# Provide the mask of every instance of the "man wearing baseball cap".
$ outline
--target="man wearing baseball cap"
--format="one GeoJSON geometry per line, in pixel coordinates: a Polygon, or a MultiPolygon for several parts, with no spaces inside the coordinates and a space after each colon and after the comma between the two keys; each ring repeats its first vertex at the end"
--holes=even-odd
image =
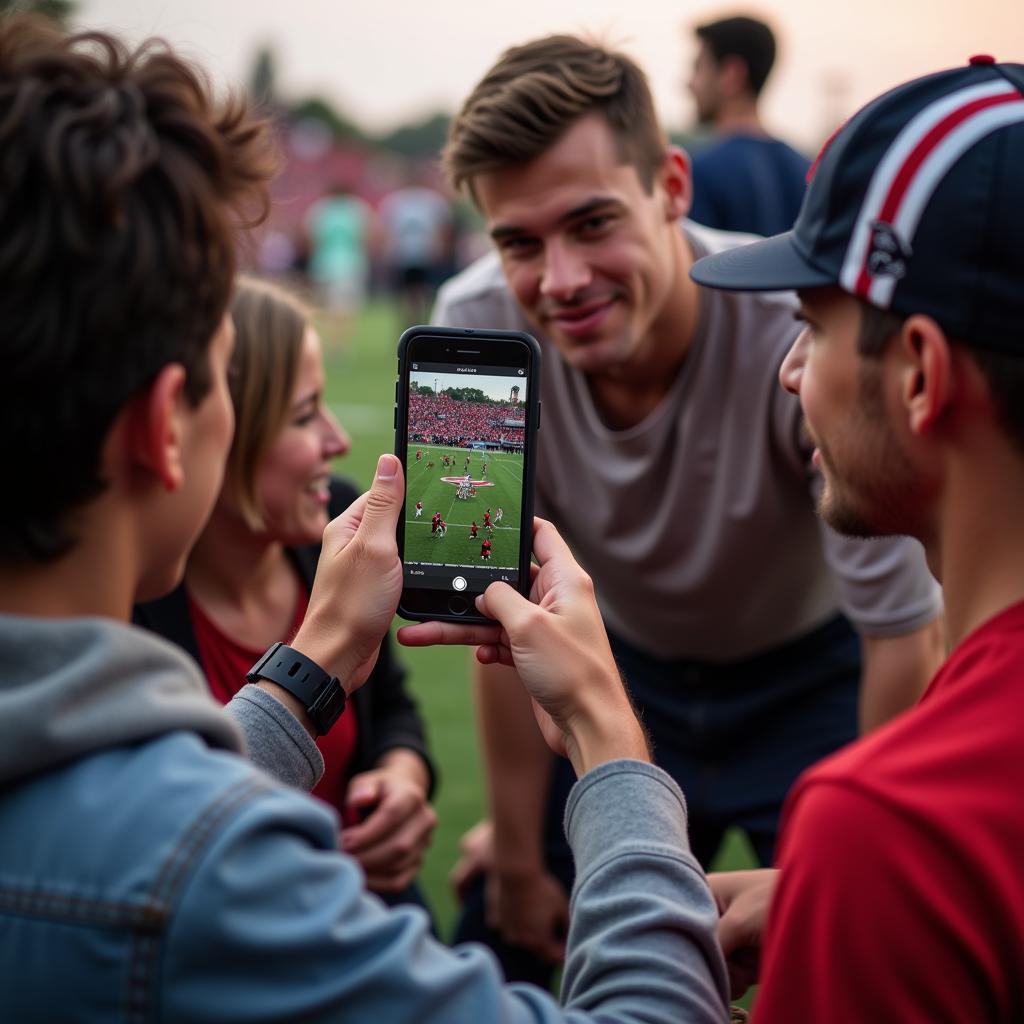
{"type": "Polygon", "coordinates": [[[691,271],[698,284],[732,290],[797,289],[806,326],[780,369],[781,384],[799,395],[825,481],[819,512],[836,530],[856,536],[910,534],[924,543],[931,568],[944,584],[951,655],[915,708],[806,773],[791,792],[785,812],[777,871],[750,872],[713,879],[722,915],[719,935],[738,968],[765,931],[757,1020],[1008,1021],[1024,1018],[1024,684],[1024,230],[1024,67],[976,56],[968,66],[912,81],[874,100],[845,124],[820,155],[803,207],[792,232],[700,260],[691,271]]]}

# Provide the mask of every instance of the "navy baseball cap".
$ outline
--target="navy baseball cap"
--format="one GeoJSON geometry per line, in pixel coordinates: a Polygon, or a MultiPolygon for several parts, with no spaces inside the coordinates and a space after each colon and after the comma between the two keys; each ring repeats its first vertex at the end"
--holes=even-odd
{"type": "Polygon", "coordinates": [[[691,277],[701,285],[728,290],[759,291],[837,286],[877,307],[903,315],[922,313],[932,316],[949,335],[981,347],[1024,354],[1024,65],[1000,63],[981,55],[964,67],[929,75],[893,89],[859,110],[825,145],[812,170],[802,206],[792,231],[699,259],[691,268],[691,277]]]}

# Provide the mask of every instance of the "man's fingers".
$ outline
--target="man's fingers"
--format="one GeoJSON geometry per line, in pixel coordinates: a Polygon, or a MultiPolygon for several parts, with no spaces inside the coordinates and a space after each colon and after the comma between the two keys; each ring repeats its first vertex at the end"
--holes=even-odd
{"type": "Polygon", "coordinates": [[[405,843],[388,841],[366,850],[359,856],[360,864],[368,874],[389,874],[393,875],[407,872],[415,874],[422,862],[425,851],[425,845],[420,841],[415,848],[409,849],[405,843]]]}
{"type": "Polygon", "coordinates": [[[770,868],[759,868],[746,870],[710,872],[707,877],[708,883],[719,909],[720,914],[724,914],[734,900],[747,893],[758,891],[771,894],[778,876],[778,869],[770,868]]]}
{"type": "Polygon", "coordinates": [[[415,882],[418,864],[405,869],[387,870],[378,873],[367,871],[366,876],[366,885],[371,891],[383,894],[395,894],[403,891],[415,882]]]}
{"type": "Polygon", "coordinates": [[[394,830],[397,824],[395,817],[388,809],[377,806],[360,824],[345,828],[342,832],[342,847],[345,852],[356,855],[387,838],[394,830]]]}
{"type": "Polygon", "coordinates": [[[477,598],[477,608],[484,614],[499,621],[507,633],[514,633],[519,625],[529,616],[535,614],[537,607],[506,583],[495,582],[490,584],[484,594],[477,598]]]}
{"type": "Polygon", "coordinates": [[[533,552],[538,562],[542,566],[553,558],[559,558],[570,562],[574,561],[570,550],[552,523],[538,517],[534,517],[533,552]]]}
{"type": "Polygon", "coordinates": [[[397,638],[402,645],[410,647],[419,647],[441,645],[463,645],[474,646],[499,643],[500,637],[500,627],[496,625],[465,624],[457,622],[425,622],[401,627],[397,632],[397,638]]]}
{"type": "Polygon", "coordinates": [[[720,918],[718,928],[718,939],[723,952],[727,957],[735,951],[749,945],[751,941],[751,932],[750,925],[744,914],[737,911],[726,910],[720,918]]]}
{"type": "Polygon", "coordinates": [[[485,644],[477,647],[476,652],[476,660],[482,665],[500,664],[512,668],[516,667],[510,649],[502,644],[485,644]]]}

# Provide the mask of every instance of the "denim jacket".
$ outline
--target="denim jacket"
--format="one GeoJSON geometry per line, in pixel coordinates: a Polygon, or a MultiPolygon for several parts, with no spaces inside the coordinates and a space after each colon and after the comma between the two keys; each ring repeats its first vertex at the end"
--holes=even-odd
{"type": "Polygon", "coordinates": [[[451,951],[430,938],[425,917],[417,908],[388,909],[365,891],[359,865],[337,850],[337,821],[332,812],[292,787],[312,785],[317,773],[315,747],[287,712],[261,690],[244,689],[225,712],[209,696],[194,663],[170,645],[139,630],[96,619],[48,620],[0,617],[0,1019],[6,1022],[289,1021],[445,1022],[590,1020],[601,1009],[605,1021],[725,1020],[727,981],[715,940],[716,911],[699,868],[687,851],[682,794],[660,770],[634,761],[614,762],[587,774],[572,793],[566,823],[579,863],[562,1006],[537,988],[504,985],[490,953],[475,946],[451,951]],[[253,761],[293,784],[283,785],[253,761]]]}

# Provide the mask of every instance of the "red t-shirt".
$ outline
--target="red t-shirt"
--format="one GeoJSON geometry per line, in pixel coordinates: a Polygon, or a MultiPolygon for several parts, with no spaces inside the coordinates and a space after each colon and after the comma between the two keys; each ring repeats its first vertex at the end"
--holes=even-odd
{"type": "MultiPolygon", "coordinates": [[[[248,648],[223,633],[189,595],[188,606],[203,667],[211,693],[225,705],[245,683],[245,675],[266,650],[248,648]]],[[[348,771],[355,752],[357,727],[355,715],[350,702],[331,730],[316,741],[325,761],[324,775],[311,793],[337,809],[345,824],[355,824],[357,816],[345,815],[344,797],[349,776],[348,771]]],[[[302,622],[308,605],[308,593],[300,585],[295,617],[285,642],[291,641],[302,622]]]]}
{"type": "Polygon", "coordinates": [[[767,925],[755,1022],[833,1021],[888,1022],[960,1021],[975,1024],[1024,1020],[1024,606],[1022,602],[1000,613],[964,639],[937,674],[918,706],[807,772],[795,785],[784,812],[779,858],[781,876],[767,925]]]}

